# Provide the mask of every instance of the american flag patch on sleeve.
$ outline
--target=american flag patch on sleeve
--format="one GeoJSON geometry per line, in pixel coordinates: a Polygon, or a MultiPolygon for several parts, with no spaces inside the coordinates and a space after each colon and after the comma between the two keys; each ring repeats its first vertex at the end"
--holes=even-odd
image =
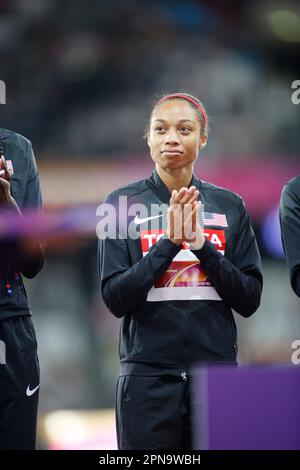
{"type": "Polygon", "coordinates": [[[203,214],[203,220],[204,226],[215,226],[228,227],[227,219],[225,214],[221,214],[205,212],[203,214]]]}

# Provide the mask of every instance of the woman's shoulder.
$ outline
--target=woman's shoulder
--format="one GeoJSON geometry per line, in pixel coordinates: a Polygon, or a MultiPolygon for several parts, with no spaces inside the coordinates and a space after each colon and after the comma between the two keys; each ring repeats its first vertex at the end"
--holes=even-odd
{"type": "Polygon", "coordinates": [[[105,199],[105,202],[110,202],[122,196],[131,197],[135,195],[139,194],[148,189],[145,178],[144,180],[139,180],[134,182],[127,185],[124,185],[118,188],[117,188],[107,195],[105,199]]]}
{"type": "Polygon", "coordinates": [[[0,139],[2,142],[12,146],[13,149],[19,148],[20,150],[24,152],[25,156],[29,153],[27,151],[31,149],[31,142],[29,139],[22,135],[12,130],[7,129],[3,128],[0,128],[0,139]]]}
{"type": "Polygon", "coordinates": [[[300,175],[298,175],[294,177],[285,184],[283,189],[283,193],[292,193],[299,197],[300,199],[300,175]]]}
{"type": "Polygon", "coordinates": [[[200,183],[200,192],[204,192],[204,191],[216,197],[222,197],[222,199],[225,199],[229,201],[234,204],[240,205],[243,204],[243,199],[241,196],[234,192],[226,188],[201,180],[200,183]]]}

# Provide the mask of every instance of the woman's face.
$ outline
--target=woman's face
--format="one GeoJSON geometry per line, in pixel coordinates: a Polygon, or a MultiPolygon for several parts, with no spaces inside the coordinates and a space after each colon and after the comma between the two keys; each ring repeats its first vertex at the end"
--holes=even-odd
{"type": "Polygon", "coordinates": [[[182,100],[173,99],[163,102],[154,109],[151,119],[148,141],[152,160],[163,169],[168,170],[177,170],[191,164],[197,159],[198,153],[200,148],[205,146],[207,140],[207,136],[201,136],[201,126],[199,117],[196,111],[188,103],[182,100]]]}

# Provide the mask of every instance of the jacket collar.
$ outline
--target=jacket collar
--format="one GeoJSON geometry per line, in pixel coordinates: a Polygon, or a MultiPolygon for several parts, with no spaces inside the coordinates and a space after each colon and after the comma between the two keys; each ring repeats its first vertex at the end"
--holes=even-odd
{"type": "MultiPolygon", "coordinates": [[[[167,187],[161,179],[155,169],[152,174],[150,178],[148,180],[150,184],[154,190],[158,195],[160,200],[163,202],[168,204],[171,197],[171,195],[167,187]]],[[[199,190],[200,186],[200,182],[201,183],[193,173],[192,179],[189,185],[187,186],[189,187],[193,185],[197,187],[199,190]]]]}

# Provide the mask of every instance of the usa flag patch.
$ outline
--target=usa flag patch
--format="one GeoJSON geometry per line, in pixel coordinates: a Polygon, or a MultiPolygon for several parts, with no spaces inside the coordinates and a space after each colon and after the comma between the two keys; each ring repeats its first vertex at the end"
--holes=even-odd
{"type": "Polygon", "coordinates": [[[227,219],[225,214],[221,214],[204,212],[203,215],[203,220],[204,226],[215,226],[228,227],[227,219]]]}

